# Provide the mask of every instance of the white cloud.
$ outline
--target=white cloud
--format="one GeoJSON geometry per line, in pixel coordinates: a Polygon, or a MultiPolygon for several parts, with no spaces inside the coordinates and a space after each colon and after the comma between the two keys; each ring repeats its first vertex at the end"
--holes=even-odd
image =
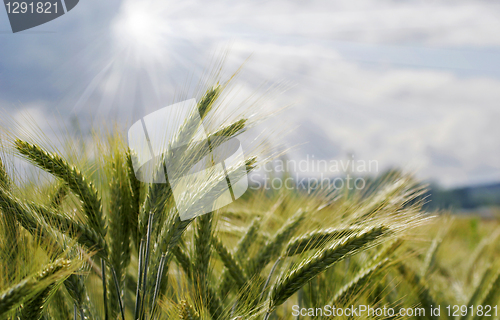
{"type": "Polygon", "coordinates": [[[378,160],[382,168],[393,165],[416,169],[422,178],[437,178],[446,185],[454,185],[480,181],[492,181],[500,179],[500,150],[497,138],[500,134],[500,127],[495,119],[500,119],[500,80],[484,78],[462,78],[445,71],[404,69],[392,67],[381,70],[370,70],[339,58],[339,54],[331,49],[315,45],[293,47],[240,41],[234,47],[242,58],[249,52],[256,52],[247,67],[251,75],[258,74],[273,75],[274,79],[288,79],[296,82],[296,87],[285,94],[288,101],[300,101],[288,114],[289,126],[307,124],[289,138],[290,145],[309,140],[314,147],[299,147],[295,152],[297,156],[307,150],[315,149],[315,154],[328,153],[322,149],[332,147],[316,140],[318,131],[323,133],[335,147],[340,146],[343,153],[340,157],[346,157],[348,152],[354,152],[358,158],[378,160]],[[490,176],[486,177],[477,167],[489,168],[490,176]]]}
{"type": "MultiPolygon", "coordinates": [[[[499,119],[500,80],[477,74],[467,77],[458,76],[454,68],[438,69],[452,60],[466,67],[467,59],[459,59],[463,50],[483,50],[500,45],[500,5],[489,1],[368,1],[364,0],[320,1],[297,1],[281,0],[261,2],[245,1],[153,1],[123,0],[117,11],[118,0],[108,3],[93,1],[82,2],[63,19],[58,19],[53,27],[70,26],[72,20],[79,26],[77,37],[70,32],[52,35],[47,35],[32,42],[32,37],[17,41],[17,51],[4,50],[0,55],[0,61],[13,66],[3,75],[18,86],[1,92],[5,96],[17,92],[23,98],[25,92],[31,93],[20,85],[36,87],[39,93],[56,84],[39,81],[27,81],[35,68],[48,70],[65,62],[65,73],[58,82],[73,87],[70,95],[60,84],[62,100],[69,110],[90,110],[92,114],[109,114],[117,107],[129,117],[134,116],[133,108],[152,109],[170,104],[180,91],[185,90],[185,80],[192,74],[195,83],[201,76],[197,73],[211,59],[211,53],[229,40],[234,41],[227,69],[234,70],[251,54],[255,54],[245,68],[246,76],[241,76],[242,92],[254,92],[261,82],[269,79],[294,83],[295,87],[282,96],[275,105],[296,104],[281,119],[279,126],[303,126],[288,137],[291,145],[310,140],[310,146],[299,150],[310,152],[316,150],[326,156],[342,155],[353,151],[361,158],[378,160],[381,165],[396,165],[419,169],[422,177],[436,177],[447,185],[500,179],[498,136],[500,129],[494,119],[499,119]],[[380,46],[379,56],[389,55],[386,65],[377,57],[369,68],[362,58],[374,58],[361,46],[352,48],[354,59],[345,51],[334,49],[343,41],[380,46]],[[444,51],[437,61],[411,69],[402,65],[426,60],[421,51],[422,47],[438,47],[455,50],[453,59],[444,51]],[[123,49],[124,42],[130,41],[139,49],[136,56],[116,55],[113,65],[109,64],[114,53],[113,43],[123,49]],[[86,40],[87,48],[70,63],[60,58],[70,54],[76,38],[86,40]],[[88,81],[97,79],[88,94],[77,103],[83,92],[73,88],[90,88],[88,81]],[[398,52],[403,55],[413,53],[411,57],[397,57],[398,52]],[[94,78],[102,70],[102,78],[94,78]],[[138,6],[144,11],[134,11],[138,6]],[[142,88],[142,97],[137,93],[142,88]]],[[[45,115],[43,109],[26,106],[38,119],[45,115]]],[[[55,99],[40,97],[39,101],[55,99]]]]}

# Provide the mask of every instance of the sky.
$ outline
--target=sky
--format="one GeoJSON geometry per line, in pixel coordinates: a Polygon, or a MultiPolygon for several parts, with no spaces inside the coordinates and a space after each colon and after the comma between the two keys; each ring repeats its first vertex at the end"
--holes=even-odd
{"type": "Polygon", "coordinates": [[[275,128],[280,137],[269,137],[270,143],[282,143],[289,148],[288,157],[292,159],[310,159],[339,160],[351,158],[379,162],[379,171],[394,166],[415,172],[419,178],[436,181],[447,187],[500,182],[500,5],[493,1],[297,1],[105,0],[82,0],[72,11],[48,23],[16,34],[11,32],[6,11],[0,8],[0,111],[3,118],[21,119],[28,115],[47,128],[59,121],[76,117],[83,122],[116,114],[134,118],[170,104],[180,97],[192,98],[186,88],[195,86],[218,54],[228,51],[224,70],[235,71],[245,62],[241,75],[235,81],[240,95],[258,94],[267,83],[286,84],[287,89],[264,105],[265,111],[290,107],[261,125],[275,128]]]}

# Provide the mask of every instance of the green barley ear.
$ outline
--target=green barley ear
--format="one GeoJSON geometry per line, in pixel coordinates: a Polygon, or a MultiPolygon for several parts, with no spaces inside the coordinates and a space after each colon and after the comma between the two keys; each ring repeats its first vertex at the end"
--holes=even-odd
{"type": "Polygon", "coordinates": [[[102,258],[106,258],[108,253],[108,248],[105,239],[93,229],[65,215],[54,212],[53,209],[44,207],[33,203],[28,203],[27,206],[31,211],[36,213],[44,219],[48,224],[61,233],[66,234],[77,241],[81,245],[91,251],[96,251],[96,255],[102,258]]]}
{"type": "Polygon", "coordinates": [[[434,264],[439,247],[443,239],[439,236],[437,236],[432,242],[427,252],[423,262],[422,267],[420,271],[420,276],[424,278],[428,273],[434,264]]]}
{"type": "MultiPolygon", "coordinates": [[[[8,211],[0,210],[0,227],[3,232],[2,236],[5,241],[6,246],[1,248],[2,252],[6,254],[5,259],[9,262],[5,264],[5,268],[2,273],[9,278],[13,278],[16,272],[18,257],[18,252],[19,226],[15,216],[9,213],[8,211]]],[[[0,158],[0,188],[4,188],[8,191],[10,191],[11,184],[11,180],[7,173],[6,169],[3,164],[1,157],[0,158]]]]}
{"type": "MultiPolygon", "coordinates": [[[[58,260],[49,265],[42,271],[38,274],[23,280],[17,284],[3,291],[0,295],[0,319],[7,313],[12,311],[23,303],[24,305],[21,315],[32,316],[36,316],[41,313],[41,309],[45,304],[45,300],[51,290],[67,278],[75,270],[75,264],[67,260],[58,260]]],[[[40,318],[30,318],[24,317],[20,319],[38,319],[40,318]]]]}
{"type": "Polygon", "coordinates": [[[56,191],[52,198],[51,205],[53,208],[57,208],[61,206],[62,203],[66,197],[68,193],[68,188],[66,184],[62,184],[64,185],[59,186],[56,191]]]}
{"type": "Polygon", "coordinates": [[[249,277],[252,277],[259,274],[266,266],[270,261],[278,257],[284,245],[293,235],[293,234],[298,228],[303,220],[305,215],[304,211],[299,210],[296,214],[291,217],[272,239],[268,240],[262,249],[258,252],[256,256],[250,259],[247,264],[247,273],[249,277]]]}
{"type": "Polygon", "coordinates": [[[331,305],[341,305],[347,302],[351,298],[357,296],[367,285],[367,284],[373,276],[389,263],[390,259],[387,258],[375,264],[362,270],[355,276],[353,280],[340,289],[333,299],[331,305]]]}
{"type": "Polygon", "coordinates": [[[86,305],[88,301],[88,298],[84,281],[83,276],[75,274],[71,274],[64,282],[64,285],[67,291],[72,298],[76,307],[78,314],[83,315],[82,319],[91,319],[89,315],[89,311],[86,305]]]}
{"type": "Polygon", "coordinates": [[[125,281],[126,271],[131,259],[131,250],[130,246],[131,230],[131,191],[128,182],[126,163],[121,154],[117,154],[112,161],[110,170],[111,180],[109,184],[109,195],[111,199],[108,210],[109,228],[108,235],[110,252],[109,253],[109,262],[112,269],[108,274],[107,285],[111,318],[114,319],[120,310],[119,300],[124,298],[122,289],[125,287],[125,281]],[[113,271],[115,272],[118,284],[118,291],[116,287],[113,271]],[[120,296],[117,295],[120,291],[120,296]]]}
{"type": "MultiPolygon", "coordinates": [[[[246,263],[246,257],[252,244],[254,243],[257,237],[260,227],[261,219],[258,217],[254,219],[244,235],[239,241],[236,246],[234,253],[235,260],[239,263],[246,263]]],[[[227,272],[227,269],[224,269],[221,275],[221,280],[218,287],[218,290],[220,297],[224,298],[228,293],[233,285],[233,279],[231,275],[227,272]]]]}
{"type": "Polygon", "coordinates": [[[208,113],[212,110],[214,102],[216,101],[222,91],[222,87],[219,85],[217,85],[212,88],[207,90],[203,97],[201,99],[198,104],[198,110],[200,114],[201,119],[204,119],[208,113]]]}
{"type": "Polygon", "coordinates": [[[185,272],[188,279],[192,279],[192,274],[193,272],[192,267],[192,263],[190,258],[182,249],[179,245],[176,245],[172,250],[172,252],[175,257],[177,261],[184,271],[185,272]]]}
{"type": "Polygon", "coordinates": [[[19,306],[32,291],[35,287],[35,282],[30,279],[25,279],[19,283],[3,291],[0,295],[0,317],[2,317],[8,312],[12,311],[19,306]]]}
{"type": "Polygon", "coordinates": [[[286,256],[291,256],[304,253],[309,250],[317,249],[323,247],[327,243],[331,241],[342,237],[342,236],[351,234],[353,232],[359,232],[363,230],[362,228],[357,228],[350,227],[342,229],[335,229],[333,228],[311,232],[303,236],[292,239],[288,244],[284,254],[286,256]]]}
{"type": "Polygon", "coordinates": [[[246,170],[248,174],[256,168],[257,158],[258,157],[253,157],[251,158],[246,160],[245,164],[246,166],[246,170]]]}
{"type": "Polygon", "coordinates": [[[1,157],[0,158],[0,184],[5,187],[8,187],[10,184],[10,179],[3,164],[1,157]]]}
{"type": "MultiPolygon", "coordinates": [[[[57,282],[54,282],[49,285],[43,290],[38,293],[25,304],[23,306],[21,311],[20,320],[37,320],[42,319],[43,313],[50,297],[58,288],[57,282]]],[[[63,259],[59,259],[49,265],[45,270],[40,273],[39,278],[46,278],[51,275],[55,274],[62,270],[67,269],[71,266],[71,261],[63,259]]]]}
{"type": "Polygon", "coordinates": [[[200,319],[199,315],[196,311],[193,306],[190,305],[187,301],[183,300],[181,300],[180,305],[179,315],[180,319],[185,320],[198,320],[200,319]]]}
{"type": "Polygon", "coordinates": [[[215,235],[212,239],[212,243],[216,251],[230,274],[240,289],[242,289],[247,281],[247,278],[242,268],[235,258],[223,244],[221,240],[215,235]]]}
{"type": "Polygon", "coordinates": [[[280,305],[309,281],[322,272],[334,264],[368,247],[382,237],[391,233],[387,227],[380,226],[365,229],[361,232],[355,232],[348,236],[342,239],[337,241],[329,247],[317,253],[312,257],[302,262],[297,266],[280,277],[276,282],[271,291],[270,303],[269,308],[269,312],[273,311],[276,307],[280,305]]]}
{"type": "Polygon", "coordinates": [[[208,300],[204,300],[208,295],[208,287],[210,286],[209,279],[209,268],[212,251],[211,241],[213,233],[214,212],[210,212],[208,213],[197,217],[195,229],[194,248],[193,271],[193,278],[196,287],[200,290],[204,305],[208,306],[208,300]]]}
{"type": "Polygon", "coordinates": [[[213,134],[213,136],[228,137],[233,137],[238,134],[242,132],[245,128],[246,127],[247,119],[240,119],[222,128],[213,134]]]}
{"type": "Polygon", "coordinates": [[[136,178],[133,165],[131,150],[128,150],[126,154],[126,162],[127,174],[129,182],[131,198],[130,219],[130,224],[132,239],[134,243],[136,248],[138,248],[140,240],[139,235],[138,222],[140,209],[141,199],[141,182],[136,178]]]}
{"type": "Polygon", "coordinates": [[[18,221],[21,226],[35,236],[41,236],[42,238],[49,237],[50,232],[46,226],[40,224],[40,220],[33,210],[28,206],[20,201],[15,197],[8,191],[1,187],[0,188],[0,207],[2,215],[14,217],[18,221]]]}
{"type": "Polygon", "coordinates": [[[80,171],[75,167],[70,165],[58,155],[49,153],[36,145],[17,139],[15,142],[15,146],[19,153],[32,163],[44,170],[52,174],[65,182],[74,194],[78,196],[82,203],[83,210],[87,216],[87,221],[91,227],[103,237],[106,235],[106,223],[102,211],[101,199],[97,191],[92,182],[88,181],[80,171]]]}

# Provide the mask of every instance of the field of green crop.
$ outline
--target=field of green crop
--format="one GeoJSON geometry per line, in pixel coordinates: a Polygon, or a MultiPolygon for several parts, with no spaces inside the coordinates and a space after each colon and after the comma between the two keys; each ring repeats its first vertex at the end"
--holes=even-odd
{"type": "MultiPolygon", "coordinates": [[[[423,211],[425,188],[411,176],[394,172],[368,191],[317,190],[309,194],[295,190],[250,191],[241,199],[224,208],[187,220],[180,220],[169,184],[146,184],[136,180],[132,165],[134,153],[127,149],[124,138],[117,133],[97,136],[96,151],[85,157],[61,151],[48,150],[35,141],[27,141],[11,135],[3,143],[0,168],[0,319],[270,319],[298,319],[331,318],[348,319],[483,319],[498,318],[497,305],[500,296],[499,241],[500,231],[497,221],[466,217],[455,218],[446,212],[428,213],[423,211]],[[37,168],[28,180],[18,178],[11,157],[17,157],[37,168]]],[[[242,133],[249,124],[248,118],[225,124],[213,133],[211,144],[215,146],[242,133]]],[[[201,97],[198,108],[202,117],[211,113],[223,87],[215,85],[201,97]]],[[[220,180],[215,178],[202,187],[196,185],[185,187],[187,192],[220,196],[220,180]]],[[[249,173],[263,161],[259,153],[249,156],[242,164],[249,173]]],[[[181,160],[187,163],[210,152],[192,147],[181,160]]]]}

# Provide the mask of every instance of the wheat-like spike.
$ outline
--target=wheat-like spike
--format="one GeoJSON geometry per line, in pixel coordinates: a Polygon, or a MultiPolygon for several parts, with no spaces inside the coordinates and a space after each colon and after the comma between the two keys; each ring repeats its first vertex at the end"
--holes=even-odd
{"type": "MultiPolygon", "coordinates": [[[[468,309],[472,306],[477,305],[478,300],[482,297],[481,296],[487,287],[491,277],[493,269],[491,265],[489,265],[484,272],[479,282],[474,291],[471,295],[467,304],[468,309]]],[[[464,315],[459,319],[464,320],[469,319],[473,316],[471,312],[466,312],[468,313],[464,315]]]]}
{"type": "Polygon", "coordinates": [[[68,188],[66,184],[62,184],[62,185],[58,187],[57,191],[55,193],[52,198],[51,205],[52,207],[57,208],[59,207],[64,200],[68,193],[68,188]]]}
{"type": "Polygon", "coordinates": [[[237,261],[243,262],[246,257],[248,253],[250,248],[256,239],[261,223],[261,217],[255,217],[243,237],[240,239],[236,245],[234,255],[237,261]]]}
{"type": "Polygon", "coordinates": [[[438,236],[432,241],[431,245],[428,250],[424,259],[420,273],[420,277],[425,277],[431,268],[440,245],[442,241],[442,238],[438,236]]]}
{"type": "Polygon", "coordinates": [[[119,286],[120,298],[115,287],[114,275],[111,271],[108,276],[107,283],[110,305],[110,315],[113,320],[120,310],[119,300],[123,298],[123,289],[125,285],[125,279],[126,271],[131,259],[130,238],[130,220],[131,198],[126,169],[125,165],[120,156],[116,156],[112,168],[112,175],[109,188],[111,200],[108,213],[109,225],[109,233],[108,231],[110,249],[109,256],[109,262],[112,268],[115,271],[119,286]]]}
{"type": "Polygon", "coordinates": [[[206,294],[208,283],[208,271],[211,255],[211,241],[213,230],[213,211],[198,217],[195,231],[194,248],[195,253],[193,267],[193,278],[197,286],[201,292],[202,297],[206,296],[206,294]]]}
{"type": "Polygon", "coordinates": [[[240,289],[244,287],[245,283],[247,282],[247,278],[242,268],[238,262],[235,258],[223,244],[217,236],[212,236],[212,243],[216,251],[230,274],[240,289]]]}
{"type": "MultiPolygon", "coordinates": [[[[483,298],[481,302],[477,304],[483,306],[483,307],[487,306],[491,306],[492,308],[497,305],[500,295],[500,271],[497,271],[486,290],[483,298]]],[[[477,311],[474,319],[483,319],[484,317],[477,314],[477,311]]]]}
{"type": "MultiPolygon", "coordinates": [[[[10,262],[5,264],[5,270],[3,270],[4,274],[10,279],[15,275],[17,266],[19,247],[18,249],[19,230],[19,226],[15,216],[6,211],[1,210],[0,213],[2,219],[0,221],[1,228],[3,232],[2,236],[5,240],[6,247],[1,248],[3,252],[7,254],[6,259],[10,262]]],[[[5,188],[6,191],[10,191],[11,183],[12,183],[6,171],[1,158],[0,159],[0,189],[5,188]]],[[[1,195],[0,200],[1,202],[1,195]]]]}
{"type": "Polygon", "coordinates": [[[363,230],[363,228],[349,227],[348,228],[340,229],[331,228],[323,230],[314,231],[307,234],[303,236],[297,237],[291,240],[288,244],[284,254],[286,256],[291,256],[305,252],[309,250],[317,249],[322,247],[328,242],[349,234],[353,232],[358,232],[363,230]]]}
{"type": "Polygon", "coordinates": [[[87,301],[88,303],[88,298],[85,287],[84,280],[80,275],[75,274],[71,274],[64,282],[64,286],[70,295],[73,299],[78,310],[83,315],[82,319],[91,319],[88,308],[86,306],[87,301]]]}
{"type": "Polygon", "coordinates": [[[54,175],[67,183],[72,192],[78,196],[82,203],[83,210],[86,215],[89,225],[99,234],[103,237],[106,235],[106,223],[102,211],[101,199],[97,191],[92,182],[88,181],[80,171],[75,167],[70,165],[62,158],[58,155],[49,153],[36,145],[17,139],[15,142],[15,146],[19,153],[31,162],[48,172],[54,175]]]}
{"type": "Polygon", "coordinates": [[[7,187],[7,188],[10,186],[11,182],[10,178],[7,173],[5,166],[4,167],[2,159],[0,156],[0,186],[7,187]]]}
{"type": "Polygon", "coordinates": [[[211,143],[216,142],[212,140],[217,140],[216,136],[217,137],[233,137],[238,134],[242,133],[246,126],[248,120],[243,118],[238,120],[237,120],[230,124],[222,128],[215,132],[212,136],[211,143]]]}
{"type": "Polygon", "coordinates": [[[107,244],[104,238],[94,230],[81,223],[75,221],[71,218],[61,214],[54,212],[50,209],[33,203],[28,203],[28,207],[30,208],[44,218],[47,223],[60,232],[68,235],[75,240],[81,245],[92,251],[96,251],[97,256],[107,259],[108,249],[107,244]]]}
{"type": "MultiPolygon", "coordinates": [[[[193,143],[191,148],[187,149],[185,155],[180,159],[183,163],[177,163],[176,168],[176,176],[181,176],[185,174],[197,163],[207,156],[216,148],[235,137],[237,135],[243,132],[247,121],[246,119],[242,119],[222,128],[215,133],[208,136],[207,143],[204,142],[196,144],[193,143]]],[[[254,158],[247,160],[247,170],[252,170],[257,158],[254,158]]],[[[171,157],[170,153],[164,161],[180,161],[172,158],[171,157]]]]}
{"type": "Polygon", "coordinates": [[[296,214],[289,218],[288,220],[284,225],[271,240],[267,241],[263,248],[259,251],[255,257],[250,259],[247,264],[247,274],[250,278],[260,273],[270,261],[278,257],[285,242],[289,240],[300,225],[304,218],[305,212],[300,210],[296,214]]]}
{"type": "Polygon", "coordinates": [[[12,310],[22,303],[31,292],[34,288],[36,282],[31,279],[25,279],[19,283],[3,291],[0,295],[0,318],[6,313],[12,310]]]}
{"type": "MultiPolygon", "coordinates": [[[[234,256],[237,262],[242,263],[246,263],[246,257],[251,246],[254,242],[257,236],[258,231],[260,226],[261,219],[258,217],[254,219],[244,235],[237,244],[234,252],[234,256]]],[[[233,279],[228,272],[227,269],[224,269],[221,275],[221,280],[218,287],[218,292],[221,297],[225,297],[233,286],[233,279]]]]}
{"type": "MultiPolygon", "coordinates": [[[[3,211],[16,217],[20,224],[34,236],[49,239],[53,239],[52,235],[46,227],[38,221],[31,208],[19,202],[10,194],[1,188],[0,189],[0,208],[3,211]]],[[[64,284],[70,294],[77,303],[80,309],[85,315],[88,311],[84,307],[84,301],[86,296],[84,286],[79,276],[74,275],[70,275],[64,284]]],[[[78,225],[73,228],[69,228],[68,230],[77,230],[75,233],[83,237],[80,241],[84,243],[88,243],[90,247],[94,247],[94,244],[99,243],[100,236],[96,234],[94,230],[85,230],[87,229],[78,230],[78,225]]],[[[64,226],[69,226],[68,222],[63,219],[60,224],[64,226]]],[[[51,211],[40,210],[41,215],[51,211]]],[[[58,252],[62,252],[62,248],[58,248],[58,252]]],[[[44,208],[39,206],[36,208],[44,208]]]]}
{"type": "Polygon", "coordinates": [[[130,187],[131,201],[129,215],[129,220],[132,238],[136,248],[139,248],[139,241],[140,243],[138,224],[141,196],[141,182],[136,178],[133,166],[132,158],[131,154],[131,150],[128,150],[126,154],[126,161],[127,175],[129,182],[130,187]]]}
{"type": "Polygon", "coordinates": [[[4,215],[8,215],[14,217],[24,229],[28,230],[32,235],[37,236],[43,238],[49,238],[49,231],[46,227],[41,225],[35,213],[27,206],[14,197],[11,193],[0,187],[0,208],[4,215]]]}
{"type": "Polygon", "coordinates": [[[387,265],[390,260],[388,257],[372,266],[362,270],[355,276],[353,280],[340,289],[333,299],[331,304],[336,306],[341,304],[347,302],[349,298],[357,295],[367,284],[371,277],[387,265]]]}
{"type": "Polygon", "coordinates": [[[159,241],[162,254],[163,253],[170,251],[178,244],[180,240],[182,235],[186,229],[194,219],[181,220],[178,213],[173,220],[169,228],[163,228],[161,234],[160,232],[159,241]]]}
{"type": "Polygon", "coordinates": [[[375,242],[381,237],[389,234],[390,230],[386,227],[381,226],[379,227],[373,227],[350,235],[333,243],[331,246],[317,253],[309,259],[303,261],[296,267],[279,278],[271,291],[271,296],[269,310],[271,311],[284,302],[293,294],[309,281],[322,272],[337,262],[367,247],[375,242]]]}
{"type": "Polygon", "coordinates": [[[188,279],[192,279],[192,270],[190,258],[181,248],[178,244],[177,246],[176,245],[172,250],[172,252],[176,259],[179,264],[187,275],[188,279]]]}
{"type": "Polygon", "coordinates": [[[217,85],[207,90],[203,97],[202,97],[198,103],[198,109],[201,119],[204,119],[209,112],[210,112],[213,107],[214,102],[215,102],[220,95],[222,91],[222,87],[219,85],[217,85]]]}
{"type": "Polygon", "coordinates": [[[179,315],[180,319],[185,320],[198,320],[200,319],[199,315],[196,311],[193,306],[190,305],[187,301],[183,300],[181,300],[180,305],[179,315]]]}
{"type": "MultiPolygon", "coordinates": [[[[15,285],[3,291],[0,295],[0,317],[9,312],[26,301],[31,302],[38,303],[38,294],[43,294],[45,290],[60,281],[69,276],[68,269],[71,264],[68,260],[58,260],[49,265],[37,275],[27,278],[15,285]]],[[[41,305],[33,305],[36,309],[41,305]]],[[[28,313],[32,311],[38,312],[39,310],[30,310],[28,313]]],[[[21,318],[24,319],[32,319],[30,318],[21,318]]]]}
{"type": "MultiPolygon", "coordinates": [[[[415,272],[405,264],[401,261],[398,265],[398,269],[408,283],[416,290],[421,304],[426,310],[430,310],[431,306],[436,306],[435,301],[430,292],[429,288],[423,279],[415,272]]],[[[429,319],[437,319],[437,317],[431,315],[429,319]]]]}
{"type": "MultiPolygon", "coordinates": [[[[49,297],[54,290],[57,290],[59,286],[56,285],[56,282],[53,282],[43,290],[38,293],[26,303],[23,307],[21,311],[20,320],[37,320],[41,319],[49,297]]],[[[59,259],[52,263],[40,273],[39,278],[43,279],[55,274],[61,270],[66,269],[71,265],[71,261],[63,259],[59,259]]]]}
{"type": "Polygon", "coordinates": [[[138,237],[142,239],[145,235],[147,230],[147,223],[149,214],[153,214],[154,218],[154,225],[156,226],[163,225],[163,220],[165,217],[165,212],[167,208],[167,205],[171,200],[173,196],[172,190],[170,184],[168,182],[164,184],[162,183],[157,183],[151,184],[148,188],[144,201],[140,209],[138,222],[139,224],[139,232],[138,237]]]}
{"type": "Polygon", "coordinates": [[[255,169],[256,168],[257,158],[258,157],[254,157],[250,158],[245,161],[246,169],[247,173],[249,173],[255,169]]]}

